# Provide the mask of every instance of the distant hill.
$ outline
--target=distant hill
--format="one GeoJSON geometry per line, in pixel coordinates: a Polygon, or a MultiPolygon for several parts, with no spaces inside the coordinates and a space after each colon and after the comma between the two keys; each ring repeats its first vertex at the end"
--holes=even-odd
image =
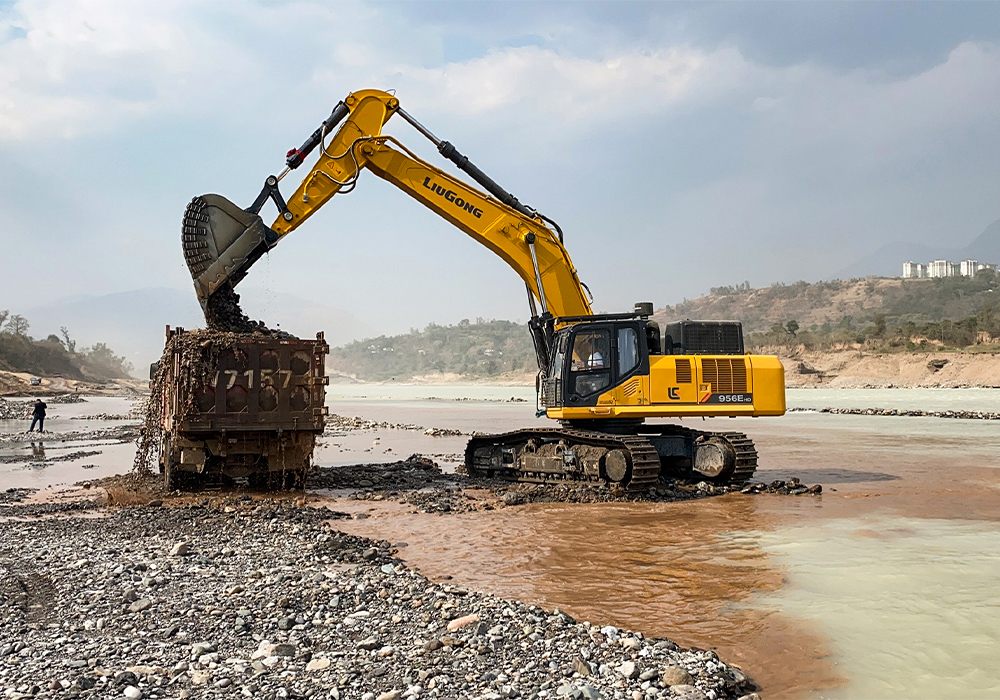
{"type": "MultiPolygon", "coordinates": [[[[204,319],[193,290],[179,290],[171,288],[146,288],[106,295],[79,295],[34,308],[11,310],[26,316],[31,323],[30,334],[36,337],[58,334],[61,326],[65,326],[80,346],[106,343],[127,358],[141,375],[162,353],[165,326],[192,328],[204,326],[204,319]]],[[[312,337],[321,329],[331,345],[346,343],[361,337],[373,335],[379,331],[348,313],[321,303],[282,293],[274,293],[251,287],[239,287],[243,308],[250,315],[302,337],[312,337]]]]}
{"type": "Polygon", "coordinates": [[[342,347],[333,347],[327,360],[327,371],[369,381],[406,380],[418,377],[457,375],[471,379],[489,378],[512,373],[534,374],[537,365],[527,325],[507,321],[486,321],[478,319],[475,323],[465,321],[450,326],[428,325],[424,330],[393,336],[381,336],[351,343],[342,347]]]}
{"type": "Polygon", "coordinates": [[[887,243],[869,255],[841,270],[836,276],[841,279],[849,279],[873,276],[891,277],[900,275],[902,271],[902,263],[906,261],[927,262],[936,259],[947,259],[955,262],[967,259],[974,259],[980,262],[1000,263],[1000,219],[991,224],[974,240],[963,248],[950,248],[946,246],[932,247],[919,244],[900,242],[887,243]]]}
{"type": "Polygon", "coordinates": [[[994,275],[981,275],[974,278],[951,278],[912,280],[877,278],[858,280],[810,283],[800,282],[788,285],[778,284],[763,289],[721,289],[712,294],[661,309],[653,317],[660,322],[686,319],[727,319],[743,321],[745,333],[769,331],[773,324],[795,320],[802,329],[818,328],[827,323],[835,324],[849,316],[857,323],[870,322],[876,314],[883,314],[889,322],[906,321],[921,322],[960,319],[977,313],[987,306],[996,307],[1000,298],[1000,283],[994,275]]]}

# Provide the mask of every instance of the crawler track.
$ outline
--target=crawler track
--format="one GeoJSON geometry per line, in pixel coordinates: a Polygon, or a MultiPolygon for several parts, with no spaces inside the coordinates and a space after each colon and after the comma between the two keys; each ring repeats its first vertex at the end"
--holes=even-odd
{"type": "Polygon", "coordinates": [[[752,441],[744,433],[695,431],[678,426],[644,426],[641,433],[624,435],[567,428],[537,428],[474,437],[466,444],[465,469],[469,475],[520,482],[539,483],[563,482],[608,483],[612,488],[631,493],[643,492],[658,482],[661,475],[706,478],[689,470],[683,473],[663,466],[654,442],[660,440],[672,440],[676,444],[688,445],[694,451],[698,442],[710,438],[722,439],[732,447],[735,457],[733,465],[717,478],[708,480],[723,484],[743,484],[752,476],[757,466],[757,454],[752,441]],[[518,466],[517,453],[531,442],[538,443],[562,442],[568,449],[597,448],[605,451],[622,450],[627,456],[628,469],[623,478],[617,481],[609,477],[601,458],[600,463],[593,457],[589,466],[567,461],[561,469],[559,460],[552,460],[544,471],[533,471],[518,466]],[[503,452],[510,453],[510,459],[497,458],[503,452]]]}

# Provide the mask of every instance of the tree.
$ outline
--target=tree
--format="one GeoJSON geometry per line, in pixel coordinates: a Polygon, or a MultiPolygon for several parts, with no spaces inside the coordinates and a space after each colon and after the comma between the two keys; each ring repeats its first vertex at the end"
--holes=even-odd
{"type": "Polygon", "coordinates": [[[797,321],[793,319],[788,321],[785,325],[785,328],[789,334],[795,337],[800,327],[797,321]]]}
{"type": "Polygon", "coordinates": [[[71,339],[69,335],[68,328],[63,325],[60,329],[64,344],[67,350],[71,354],[75,354],[76,341],[71,339]]]}
{"type": "Polygon", "coordinates": [[[19,314],[15,314],[9,318],[5,331],[16,336],[26,337],[30,325],[26,318],[19,314]]]}
{"type": "Polygon", "coordinates": [[[776,335],[781,336],[786,334],[787,330],[784,325],[779,322],[774,322],[771,327],[771,332],[776,335]]]}
{"type": "Polygon", "coordinates": [[[874,323],[874,329],[873,334],[877,337],[882,337],[886,330],[886,319],[884,314],[875,314],[873,321],[874,323]]]}
{"type": "Polygon", "coordinates": [[[4,310],[0,311],[0,329],[1,331],[4,324],[9,316],[9,310],[4,310]]]}

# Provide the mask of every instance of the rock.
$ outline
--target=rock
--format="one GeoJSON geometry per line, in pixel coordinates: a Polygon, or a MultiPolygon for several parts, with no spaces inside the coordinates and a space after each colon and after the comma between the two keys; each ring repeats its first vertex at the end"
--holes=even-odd
{"type": "Polygon", "coordinates": [[[581,697],[590,700],[603,700],[604,696],[596,689],[588,685],[586,685],[581,688],[580,687],[581,697]]]}
{"type": "Polygon", "coordinates": [[[385,693],[383,693],[377,696],[376,700],[400,700],[403,696],[403,691],[394,689],[385,693]]]}
{"type": "Polygon", "coordinates": [[[589,664],[579,656],[578,656],[573,659],[573,671],[581,676],[586,677],[593,674],[593,670],[589,664]]]}
{"type": "MultiPolygon", "coordinates": [[[[379,648],[383,645],[375,638],[373,637],[364,640],[356,645],[361,649],[369,651],[379,648]]],[[[438,640],[432,640],[436,642],[438,640]]]]}
{"type": "Polygon", "coordinates": [[[665,668],[661,673],[661,679],[663,683],[669,686],[683,686],[693,684],[693,678],[689,672],[679,666],[671,665],[665,668]]]}
{"type": "Polygon", "coordinates": [[[331,666],[331,659],[323,657],[320,658],[315,658],[309,661],[306,666],[306,671],[318,671],[325,670],[331,666]]]}
{"type": "Polygon", "coordinates": [[[185,556],[190,554],[191,550],[190,545],[185,542],[179,542],[174,545],[170,551],[170,556],[185,556]]]}
{"type": "Polygon", "coordinates": [[[527,498],[523,492],[519,491],[508,491],[503,497],[503,501],[506,505],[511,506],[520,505],[526,503],[527,498]]]}
{"type": "Polygon", "coordinates": [[[708,700],[708,696],[700,689],[693,685],[678,685],[674,686],[671,686],[671,691],[675,696],[683,699],[684,700],[708,700]]]}
{"type": "Polygon", "coordinates": [[[284,617],[279,619],[277,623],[277,628],[284,631],[291,630],[295,625],[295,617],[284,617]]]}
{"type": "Polygon", "coordinates": [[[131,700],[136,700],[141,699],[143,695],[141,691],[135,686],[129,685],[123,690],[123,695],[131,700]]]}
{"type": "Polygon", "coordinates": [[[648,669],[641,673],[639,677],[639,681],[646,681],[651,680],[657,677],[660,673],[655,669],[648,669]]]}
{"type": "Polygon", "coordinates": [[[274,656],[285,657],[294,657],[296,653],[296,646],[293,644],[284,643],[286,644],[275,644],[272,648],[272,653],[274,656]]]}
{"type": "Polygon", "coordinates": [[[641,647],[641,642],[637,638],[633,637],[628,637],[621,640],[621,646],[627,650],[634,651],[638,651],[641,647]]]}
{"type": "MultiPolygon", "coordinates": [[[[434,651],[443,647],[443,643],[438,639],[434,639],[427,641],[423,646],[424,651],[434,651]]],[[[377,642],[376,645],[370,648],[374,648],[377,646],[377,642]]]]}
{"type": "Polygon", "coordinates": [[[761,696],[758,693],[754,692],[739,697],[738,700],[761,700],[761,696]]]}
{"type": "Polygon", "coordinates": [[[132,603],[129,607],[129,611],[133,613],[141,612],[146,610],[152,607],[152,601],[148,598],[144,598],[132,603]]]}
{"type": "Polygon", "coordinates": [[[638,668],[634,662],[630,661],[626,661],[616,668],[616,669],[621,675],[627,679],[631,679],[636,678],[639,674],[638,668]]]}
{"type": "Polygon", "coordinates": [[[474,613],[458,618],[452,620],[448,623],[447,628],[448,631],[456,631],[461,629],[472,623],[479,622],[480,619],[477,613],[474,613]]]}

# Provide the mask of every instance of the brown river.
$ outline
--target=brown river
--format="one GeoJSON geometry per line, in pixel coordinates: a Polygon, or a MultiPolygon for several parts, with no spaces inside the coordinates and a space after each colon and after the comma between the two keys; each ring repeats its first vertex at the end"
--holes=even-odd
{"type": "MultiPolygon", "coordinates": [[[[780,418],[691,422],[694,427],[745,431],[755,439],[760,455],[759,480],[798,478],[825,486],[822,496],[733,495],[677,504],[537,504],[486,512],[443,515],[418,514],[406,505],[337,499],[336,509],[368,514],[369,518],[336,522],[343,529],[404,544],[400,554],[427,576],[565,611],[582,620],[625,627],[711,650],[747,671],[770,698],[1000,698],[1000,429],[1000,423],[989,421],[792,413],[780,418]]],[[[496,398],[532,397],[525,388],[331,386],[331,412],[389,422],[496,432],[535,422],[533,403],[501,403],[496,398]]],[[[464,437],[429,437],[416,430],[385,429],[328,437],[317,459],[326,465],[394,461],[415,452],[432,455],[448,469],[464,446],[464,437]]],[[[789,391],[789,405],[991,410],[998,392],[978,390],[789,391]]],[[[100,476],[128,468],[130,446],[105,446],[103,455],[32,470],[2,465],[5,484],[39,486],[100,476]]],[[[74,447],[52,446],[58,454],[74,447]]]]}

